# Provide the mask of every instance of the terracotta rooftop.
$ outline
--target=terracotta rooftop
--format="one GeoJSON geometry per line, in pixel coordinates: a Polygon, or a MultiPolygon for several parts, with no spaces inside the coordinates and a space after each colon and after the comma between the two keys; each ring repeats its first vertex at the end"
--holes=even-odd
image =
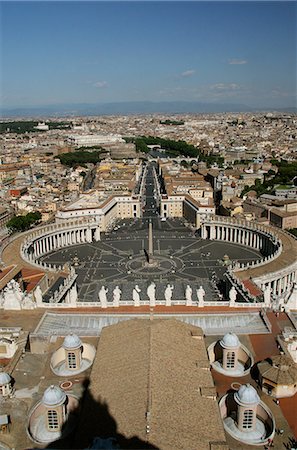
{"type": "Polygon", "coordinates": [[[261,290],[252,280],[248,279],[244,280],[242,282],[245,287],[251,294],[252,295],[256,297],[262,295],[262,291],[261,290]]]}
{"type": "MultiPolygon", "coordinates": [[[[208,360],[203,337],[197,339],[196,327],[174,320],[140,320],[134,319],[104,328],[100,338],[96,356],[90,378],[90,392],[92,397],[108,406],[109,413],[116,423],[117,433],[130,440],[135,435],[143,442],[164,450],[181,449],[196,450],[199,442],[199,450],[208,450],[212,448],[229,449],[225,444],[225,436],[215,396],[215,390],[209,367],[200,367],[196,363],[200,360],[208,360]],[[193,331],[196,338],[191,335],[193,331]]],[[[86,439],[80,444],[87,445],[89,432],[89,418],[96,410],[93,401],[85,403],[79,430],[84,430],[80,439],[86,439]]],[[[96,430],[100,436],[100,421],[98,417],[96,430]]]]}
{"type": "Polygon", "coordinates": [[[262,376],[263,377],[277,384],[292,385],[296,384],[297,380],[297,364],[295,364],[291,357],[284,355],[276,355],[278,356],[273,356],[267,360],[261,362],[257,365],[262,376]]]}

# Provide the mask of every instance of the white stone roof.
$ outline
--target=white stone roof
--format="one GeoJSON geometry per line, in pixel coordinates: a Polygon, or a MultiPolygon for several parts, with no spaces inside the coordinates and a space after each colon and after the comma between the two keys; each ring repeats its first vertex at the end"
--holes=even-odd
{"type": "Polygon", "coordinates": [[[235,348],[240,346],[240,342],[236,334],[232,333],[227,333],[223,338],[221,341],[221,345],[224,347],[228,347],[235,348]]]}
{"type": "Polygon", "coordinates": [[[68,350],[72,349],[76,349],[80,347],[81,347],[82,343],[78,335],[74,334],[71,334],[66,336],[62,345],[63,347],[64,348],[68,350]]]}
{"type": "Polygon", "coordinates": [[[42,399],[42,403],[47,406],[58,406],[64,403],[66,399],[66,395],[64,391],[57,386],[52,385],[46,389],[43,395],[42,399]]]}
{"type": "Polygon", "coordinates": [[[258,404],[260,401],[260,399],[255,388],[249,384],[244,384],[246,385],[241,385],[239,389],[235,394],[235,400],[242,404],[250,404],[250,405],[254,404],[258,404]]]}
{"type": "Polygon", "coordinates": [[[5,372],[0,372],[0,386],[6,385],[7,384],[11,382],[11,378],[9,374],[5,372]]]}

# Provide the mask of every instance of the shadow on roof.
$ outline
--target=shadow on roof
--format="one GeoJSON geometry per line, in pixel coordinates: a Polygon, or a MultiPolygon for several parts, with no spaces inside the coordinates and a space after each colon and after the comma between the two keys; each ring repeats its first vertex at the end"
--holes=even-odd
{"type": "Polygon", "coordinates": [[[108,405],[106,402],[95,399],[89,389],[90,381],[87,377],[83,383],[84,390],[77,410],[69,414],[67,420],[63,425],[61,438],[48,444],[45,448],[50,449],[105,449],[112,450],[131,449],[136,450],[157,449],[159,448],[135,436],[128,438],[117,431],[117,422],[110,413],[108,405]],[[63,433],[73,421],[76,421],[76,427],[70,435],[63,437],[63,433]]]}

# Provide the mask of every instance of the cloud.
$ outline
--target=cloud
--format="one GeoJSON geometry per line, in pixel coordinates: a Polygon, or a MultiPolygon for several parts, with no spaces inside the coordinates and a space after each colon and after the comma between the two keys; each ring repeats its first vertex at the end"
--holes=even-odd
{"type": "Polygon", "coordinates": [[[108,83],[105,81],[98,81],[92,85],[95,87],[100,88],[104,88],[108,86],[108,83]]]}
{"type": "Polygon", "coordinates": [[[234,58],[236,59],[230,59],[228,62],[228,64],[233,65],[242,65],[247,64],[248,61],[243,59],[238,59],[234,58]]]}
{"type": "Polygon", "coordinates": [[[236,91],[242,89],[240,88],[242,87],[235,83],[218,83],[210,86],[210,89],[213,91],[219,92],[232,91],[236,91]]]}
{"type": "Polygon", "coordinates": [[[191,69],[193,70],[187,70],[183,72],[182,72],[180,76],[185,78],[186,77],[190,77],[195,74],[195,70],[191,69]]]}

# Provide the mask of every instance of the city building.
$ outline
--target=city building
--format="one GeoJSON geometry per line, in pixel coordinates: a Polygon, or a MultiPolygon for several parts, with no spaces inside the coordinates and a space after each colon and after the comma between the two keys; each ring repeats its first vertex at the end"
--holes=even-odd
{"type": "Polygon", "coordinates": [[[84,146],[89,147],[103,144],[119,142],[122,143],[125,141],[118,135],[110,135],[112,134],[104,135],[97,134],[81,135],[73,135],[67,137],[67,142],[69,145],[78,146],[84,146]]]}
{"type": "Polygon", "coordinates": [[[274,356],[257,364],[260,378],[260,384],[263,392],[276,398],[290,397],[296,394],[297,390],[297,368],[296,364],[291,357],[283,354],[284,355],[274,356]]]}

